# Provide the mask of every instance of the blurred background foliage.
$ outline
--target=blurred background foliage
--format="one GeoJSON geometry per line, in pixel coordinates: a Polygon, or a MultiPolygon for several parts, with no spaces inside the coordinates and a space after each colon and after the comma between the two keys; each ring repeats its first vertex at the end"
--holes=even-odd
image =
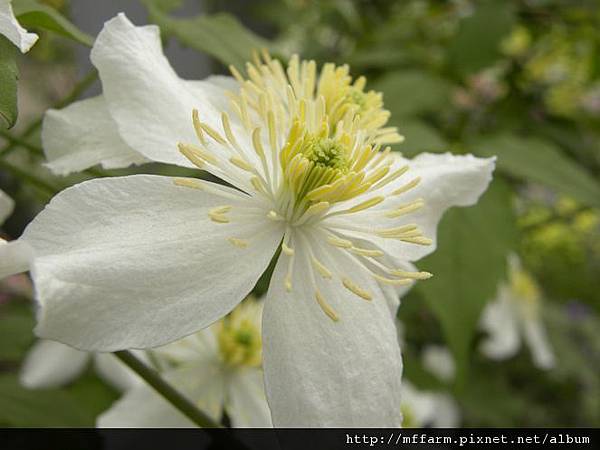
{"type": "MultiPolygon", "coordinates": [[[[212,58],[209,72],[225,72],[230,63],[242,69],[254,49],[265,47],[283,59],[296,52],[304,58],[350,65],[354,75],[366,74],[369,88],[382,91],[392,122],[407,139],[395,149],[410,157],[425,151],[497,155],[497,172],[491,187],[476,207],[451,210],[440,223],[438,251],[419,263],[420,268],[433,272],[435,278],[419,284],[403,298],[399,316],[404,328],[404,376],[420,389],[451,391],[459,404],[464,426],[600,426],[600,31],[600,5],[597,0],[452,0],[350,0],[310,1],[306,0],[202,1],[199,15],[181,14],[179,0],[140,0],[148,12],[148,21],[160,25],[166,43],[172,40],[212,58]],[[558,364],[551,370],[534,368],[527,347],[506,361],[493,361],[478,352],[480,312],[496,295],[499,283],[506,278],[507,255],[517,252],[525,268],[537,279],[543,294],[541,313],[558,364]],[[456,377],[443,382],[422,366],[420,353],[431,343],[450,347],[457,369],[456,377]]],[[[0,131],[0,187],[17,201],[16,211],[3,227],[4,237],[18,237],[26,224],[56,191],[83,179],[141,171],[170,174],[182,170],[156,165],[130,170],[108,171],[95,168],[68,178],[53,177],[43,166],[38,119],[46,107],[66,105],[84,93],[95,80],[94,72],[79,77],[74,48],[90,45],[93,39],[67,19],[76,0],[14,0],[15,10],[22,24],[42,34],[39,43],[24,58],[0,41],[0,111],[8,126],[16,122],[15,77],[18,61],[20,114],[15,128],[0,131]]],[[[69,387],[32,392],[18,386],[17,375],[22,358],[34,339],[30,288],[25,275],[3,283],[0,306],[0,426],[93,425],[95,416],[114,400],[117,394],[90,371],[69,387]]]]}

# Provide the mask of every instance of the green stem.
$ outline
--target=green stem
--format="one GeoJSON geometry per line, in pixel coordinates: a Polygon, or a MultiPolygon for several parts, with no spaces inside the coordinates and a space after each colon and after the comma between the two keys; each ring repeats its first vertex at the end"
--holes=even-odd
{"type": "Polygon", "coordinates": [[[20,179],[28,182],[51,196],[55,195],[59,190],[57,187],[37,177],[32,175],[24,170],[10,163],[5,160],[0,159],[0,168],[7,170],[20,179]]]}
{"type": "Polygon", "coordinates": [[[0,136],[5,139],[14,146],[20,146],[29,150],[34,153],[39,155],[43,155],[43,149],[20,138],[12,136],[12,135],[4,130],[0,129],[0,136]]]}
{"type": "MultiPolygon", "coordinates": [[[[92,69],[83,79],[78,82],[70,93],[63,99],[52,107],[58,109],[60,109],[71,103],[75,100],[89,87],[95,82],[98,77],[98,73],[96,69],[92,69]]],[[[32,135],[42,124],[43,116],[30,123],[18,139],[21,142],[26,142],[25,139],[32,135]]],[[[7,138],[9,142],[0,152],[0,157],[7,155],[9,153],[22,144],[15,142],[14,138],[12,139],[7,138]]],[[[26,148],[30,149],[28,146],[22,145],[26,148]]]]}
{"type": "Polygon", "coordinates": [[[149,367],[129,351],[124,350],[113,353],[119,359],[148,383],[153,388],[176,408],[199,427],[206,428],[219,428],[222,427],[200,410],[184,396],[170,385],[154,370],[149,367]]]}

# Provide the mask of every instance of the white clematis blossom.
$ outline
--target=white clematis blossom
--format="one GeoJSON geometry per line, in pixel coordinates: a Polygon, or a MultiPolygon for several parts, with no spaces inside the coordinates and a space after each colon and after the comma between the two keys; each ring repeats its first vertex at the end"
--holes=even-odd
{"type": "MultiPolygon", "coordinates": [[[[31,255],[29,246],[25,243],[18,241],[9,243],[0,237],[0,279],[13,274],[28,270],[29,262],[31,255]]],[[[14,202],[7,194],[0,190],[0,226],[10,215],[14,208],[14,202]]]]}
{"type": "MultiPolygon", "coordinates": [[[[92,353],[81,351],[55,341],[45,340],[39,340],[29,351],[25,358],[20,374],[20,381],[23,386],[32,389],[39,389],[59,387],[71,383],[82,374],[92,359],[97,374],[110,385],[123,392],[142,382],[141,378],[122,363],[114,355],[107,353],[92,353]]],[[[142,351],[135,351],[136,355],[146,361],[142,351]]]]}
{"type": "Polygon", "coordinates": [[[403,416],[403,421],[402,426],[405,428],[419,428],[423,427],[444,428],[452,428],[460,426],[460,422],[461,418],[459,408],[452,396],[446,393],[431,391],[423,391],[416,388],[409,381],[404,380],[402,386],[402,397],[401,408],[403,416]]]}
{"type": "MultiPolygon", "coordinates": [[[[393,316],[398,305],[397,290],[431,274],[417,271],[411,263],[434,251],[436,225],[447,207],[473,205],[490,182],[495,161],[466,156],[423,154],[413,160],[392,157],[383,145],[401,140],[395,129],[384,126],[390,113],[382,109],[381,94],[364,91],[365,78],[352,81],[347,68],[326,64],[318,74],[315,63],[292,58],[287,69],[266,54],[247,67],[248,80],[234,70],[237,80],[222,82],[217,95],[214,83],[182,81],[162,54],[158,27],[136,27],[122,14],[106,23],[92,50],[92,62],[98,68],[103,87],[102,114],[111,116],[92,132],[106,134],[106,143],[121,139],[127,148],[150,160],[201,168],[231,185],[227,186],[196,179],[140,175],[88,181],[60,192],[29,226],[18,241],[32,248],[31,271],[40,305],[36,333],[83,349],[108,351],[157,346],[180,339],[222,318],[249,293],[280,247],[281,251],[265,301],[262,332],[266,391],[275,426],[399,426],[401,356],[393,316]],[[225,84],[232,91],[224,97],[225,84]]],[[[44,128],[45,141],[53,134],[68,135],[77,118],[44,128]]],[[[86,116],[77,121],[85,127],[86,116]]]]}
{"type": "MultiPolygon", "coordinates": [[[[249,298],[235,308],[230,315],[210,327],[174,343],[152,350],[153,358],[161,367],[164,378],[219,423],[225,411],[234,427],[272,427],[270,414],[264,390],[261,362],[261,326],[262,304],[249,298]]],[[[195,427],[192,422],[157,393],[149,385],[139,384],[98,418],[98,427],[195,427]]]]}
{"type": "Polygon", "coordinates": [[[447,347],[439,345],[429,345],[424,348],[421,357],[423,367],[442,381],[446,382],[450,382],[455,379],[456,368],[453,356],[447,347]]]}
{"type": "Polygon", "coordinates": [[[38,39],[38,35],[34,33],[30,33],[21,26],[17,20],[12,9],[11,0],[0,0],[0,35],[4,36],[16,46],[17,46],[22,53],[28,52],[38,39]]]}
{"type": "Polygon", "coordinates": [[[510,255],[508,266],[508,282],[503,282],[499,285],[497,298],[487,305],[482,314],[480,326],[488,335],[481,343],[480,349],[487,357],[497,360],[503,360],[514,356],[520,349],[522,339],[528,345],[535,366],[541,369],[551,369],[556,365],[555,356],[546,334],[541,317],[542,295],[538,285],[529,273],[525,271],[516,255],[510,255]]]}

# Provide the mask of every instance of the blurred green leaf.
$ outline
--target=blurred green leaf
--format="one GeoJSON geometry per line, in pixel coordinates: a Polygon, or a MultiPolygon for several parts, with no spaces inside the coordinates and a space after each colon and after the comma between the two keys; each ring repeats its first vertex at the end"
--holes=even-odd
{"type": "Polygon", "coordinates": [[[395,148],[408,157],[412,157],[422,152],[442,152],[448,150],[448,145],[436,129],[419,120],[410,119],[406,121],[393,121],[393,125],[397,125],[400,133],[405,137],[405,141],[395,148]]]}
{"type": "Polygon", "coordinates": [[[461,20],[458,32],[449,44],[448,57],[450,64],[458,75],[465,76],[482,69],[492,64],[498,59],[500,42],[511,30],[515,22],[514,4],[501,0],[489,0],[473,6],[475,13],[461,20]]]}
{"type": "Polygon", "coordinates": [[[401,116],[414,116],[421,113],[439,110],[447,104],[450,91],[450,86],[447,81],[428,72],[417,70],[404,70],[390,73],[379,79],[370,86],[373,89],[384,93],[385,107],[390,110],[395,119],[401,116]]]}
{"type": "Polygon", "coordinates": [[[598,207],[600,203],[600,183],[587,173],[585,169],[565,156],[559,148],[548,142],[533,138],[523,138],[515,135],[502,134],[479,139],[473,146],[479,155],[486,156],[498,155],[497,168],[514,177],[543,184],[573,197],[586,205],[598,207]]]}
{"type": "Polygon", "coordinates": [[[166,34],[175,36],[180,42],[192,48],[209,54],[225,65],[233,65],[239,68],[244,68],[246,62],[252,60],[252,51],[264,48],[269,48],[269,42],[246,28],[233,16],[223,13],[211,15],[201,15],[188,19],[174,18],[164,13],[163,9],[151,2],[146,2],[151,18],[166,34]]]}
{"type": "Polygon", "coordinates": [[[35,322],[30,306],[20,302],[12,301],[7,304],[0,307],[0,361],[17,361],[22,358],[34,341],[33,329],[35,322]]]}
{"type": "Polygon", "coordinates": [[[438,247],[435,253],[423,260],[422,265],[434,274],[433,279],[416,284],[427,303],[439,320],[444,334],[457,363],[457,384],[464,383],[468,367],[471,343],[474,336],[481,311],[487,301],[495,295],[498,283],[504,277],[506,256],[513,247],[516,236],[515,222],[511,205],[511,194],[508,186],[499,179],[495,179],[478,204],[469,208],[454,208],[447,213],[440,224],[438,234],[438,247]]]}
{"type": "Polygon", "coordinates": [[[89,413],[95,417],[110,407],[113,402],[117,400],[119,396],[117,392],[102,381],[94,372],[90,367],[85,374],[77,379],[72,385],[68,386],[65,390],[76,399],[78,403],[84,407],[89,413]]]}
{"type": "Polygon", "coordinates": [[[3,123],[7,128],[11,128],[15,123],[18,115],[17,96],[17,87],[18,71],[15,58],[17,50],[15,46],[4,36],[0,35],[0,117],[3,123]]]}
{"type": "Polygon", "coordinates": [[[34,0],[18,0],[13,3],[15,15],[22,26],[26,28],[39,28],[51,31],[71,39],[84,45],[89,47],[93,46],[94,38],[80,30],[55,9],[49,6],[34,0]]]}
{"type": "Polygon", "coordinates": [[[93,426],[95,421],[94,416],[84,409],[75,399],[72,395],[60,390],[29,390],[21,387],[16,376],[12,375],[0,375],[0,424],[7,426],[30,427],[78,427],[93,426]]]}

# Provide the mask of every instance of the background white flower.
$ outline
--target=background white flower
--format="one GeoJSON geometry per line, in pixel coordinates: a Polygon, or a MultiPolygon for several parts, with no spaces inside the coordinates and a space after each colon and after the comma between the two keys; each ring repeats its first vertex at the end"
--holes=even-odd
{"type": "Polygon", "coordinates": [[[423,350],[421,355],[423,367],[433,374],[441,380],[447,382],[454,380],[456,369],[453,355],[452,354],[447,347],[439,345],[428,345],[423,350]]]}
{"type": "MultiPolygon", "coordinates": [[[[152,350],[153,358],[162,367],[163,377],[215,420],[220,422],[225,411],[234,427],[272,427],[270,413],[264,391],[261,363],[261,337],[260,333],[262,304],[249,298],[241,304],[226,318],[208,328],[169,345],[152,350]]],[[[195,427],[193,423],[149,386],[141,384],[126,394],[97,420],[100,427],[195,427]]]]}
{"type": "Polygon", "coordinates": [[[38,38],[37,34],[27,32],[18,22],[14,15],[11,3],[11,0],[0,0],[0,35],[3,35],[15,45],[19,48],[22,53],[26,53],[34,45],[38,38]]]}
{"type": "Polygon", "coordinates": [[[403,417],[402,428],[409,428],[427,427],[442,428],[451,428],[460,426],[460,420],[461,420],[459,408],[452,396],[446,393],[430,391],[423,391],[416,388],[408,381],[404,380],[402,386],[402,401],[401,406],[403,417]]]}
{"type": "MultiPolygon", "coordinates": [[[[148,160],[201,167],[235,188],[197,180],[143,175],[92,180],[70,188],[57,195],[17,241],[33,248],[31,270],[41,308],[36,333],[84,349],[109,351],[126,348],[146,348],[168,343],[197,331],[225,315],[248,294],[281,246],[265,304],[263,334],[266,390],[276,426],[397,426],[399,419],[401,361],[394,322],[398,290],[431,275],[416,270],[412,263],[435,250],[435,228],[447,207],[473,205],[490,182],[494,160],[463,156],[423,154],[413,160],[388,157],[389,150],[379,151],[381,144],[399,139],[394,128],[384,127],[388,115],[376,99],[363,91],[364,78],[352,83],[346,68],[325,67],[318,78],[314,63],[292,59],[287,72],[268,56],[247,68],[252,80],[240,80],[239,93],[233,92],[231,104],[211,83],[180,80],[163,56],[157,27],[134,27],[123,14],[106,23],[91,52],[103,85],[103,100],[95,102],[111,119],[99,122],[98,133],[106,133],[107,148],[118,138],[148,160]],[[329,123],[342,104],[345,111],[337,125],[329,123]],[[359,113],[363,107],[371,121],[365,124],[359,113]]],[[[45,141],[55,133],[68,136],[70,127],[90,128],[76,113],[69,119],[45,127],[45,141]]]]}
{"type": "Polygon", "coordinates": [[[556,363],[554,353],[546,334],[542,319],[542,295],[538,286],[534,279],[522,267],[517,255],[512,255],[509,259],[508,282],[503,282],[499,285],[497,298],[487,305],[482,314],[480,326],[489,335],[481,342],[480,349],[490,359],[502,360],[512,357],[520,350],[522,338],[529,348],[535,366],[541,369],[549,369],[554,367],[556,363]]]}
{"type": "MultiPolygon", "coordinates": [[[[121,391],[126,391],[138,383],[144,382],[138,376],[117,359],[114,355],[107,353],[92,353],[81,351],[60,343],[48,340],[39,340],[28,352],[21,368],[20,381],[23,386],[32,389],[51,388],[66,385],[72,382],[83,373],[92,360],[98,375],[109,384],[121,391]]],[[[139,357],[146,360],[142,352],[136,350],[135,354],[139,357]]]]}

